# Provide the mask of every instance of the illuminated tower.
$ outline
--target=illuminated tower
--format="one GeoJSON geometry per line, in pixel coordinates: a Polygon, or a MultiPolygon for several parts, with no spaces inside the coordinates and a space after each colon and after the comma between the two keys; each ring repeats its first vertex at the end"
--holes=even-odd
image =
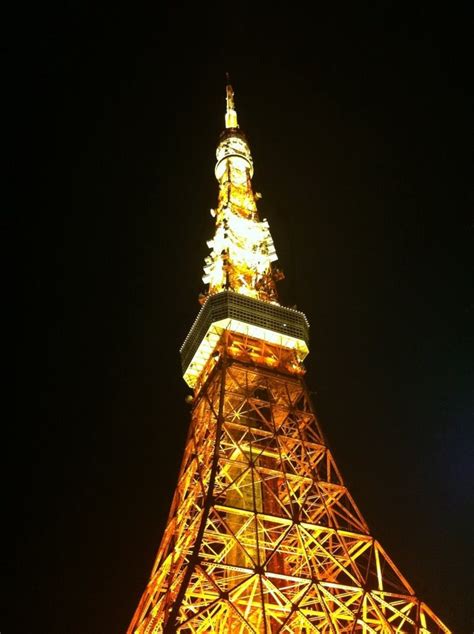
{"type": "Polygon", "coordinates": [[[225,127],[218,144],[215,174],[219,184],[218,207],[210,212],[217,222],[205,262],[203,281],[208,284],[208,294],[201,296],[201,309],[181,349],[184,380],[194,391],[191,420],[182,465],[169,517],[151,576],[127,633],[134,634],[175,633],[337,633],[362,632],[433,633],[450,631],[420,599],[369,529],[343,481],[315,417],[304,379],[303,360],[308,352],[308,321],[303,313],[279,305],[275,282],[283,275],[272,264],[277,259],[267,220],[259,218],[255,201],[260,197],[252,189],[253,164],[248,142],[238,125],[232,88],[227,85],[225,127]]]}

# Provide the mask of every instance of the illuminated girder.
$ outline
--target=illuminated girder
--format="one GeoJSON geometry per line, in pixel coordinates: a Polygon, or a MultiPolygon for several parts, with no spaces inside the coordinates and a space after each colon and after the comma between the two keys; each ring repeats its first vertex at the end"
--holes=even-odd
{"type": "Polygon", "coordinates": [[[416,594],[378,542],[373,538],[346,486],[322,435],[301,376],[265,369],[254,363],[243,362],[246,347],[262,348],[261,341],[245,342],[241,336],[225,332],[219,344],[219,358],[194,400],[190,431],[168,523],[150,580],[128,632],[139,634],[165,632],[267,633],[286,632],[450,632],[416,594]]]}
{"type": "Polygon", "coordinates": [[[259,223],[250,182],[254,169],[247,143],[238,128],[231,86],[227,87],[226,129],[218,147],[216,173],[220,186],[216,233],[208,266],[209,288],[204,304],[181,349],[184,379],[194,390],[191,421],[173,502],[151,577],[130,625],[127,634],[182,634],[369,633],[431,634],[451,632],[415,592],[371,532],[344,483],[316,419],[304,380],[303,360],[308,351],[308,324],[303,313],[278,305],[271,263],[275,257],[267,223],[259,223]]]}

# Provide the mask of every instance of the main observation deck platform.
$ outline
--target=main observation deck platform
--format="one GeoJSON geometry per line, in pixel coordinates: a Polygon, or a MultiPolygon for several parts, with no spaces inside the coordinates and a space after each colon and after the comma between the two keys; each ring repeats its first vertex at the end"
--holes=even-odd
{"type": "Polygon", "coordinates": [[[209,296],[201,309],[180,350],[183,374],[183,378],[190,387],[194,387],[205,365],[214,351],[224,331],[227,330],[245,335],[295,351],[300,362],[308,355],[309,324],[305,315],[297,310],[259,300],[231,291],[224,291],[213,295],[209,296]]]}

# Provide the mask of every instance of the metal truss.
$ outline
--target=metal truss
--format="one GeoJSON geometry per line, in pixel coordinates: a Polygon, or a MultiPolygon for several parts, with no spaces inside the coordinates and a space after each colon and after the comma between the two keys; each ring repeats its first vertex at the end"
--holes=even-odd
{"type": "Polygon", "coordinates": [[[259,342],[226,333],[205,375],[206,379],[196,387],[190,428],[170,514],[151,577],[127,634],[188,633],[244,634],[249,633],[374,633],[446,633],[451,632],[421,600],[370,531],[343,481],[315,417],[300,365],[293,372],[287,358],[289,353],[259,342]]]}

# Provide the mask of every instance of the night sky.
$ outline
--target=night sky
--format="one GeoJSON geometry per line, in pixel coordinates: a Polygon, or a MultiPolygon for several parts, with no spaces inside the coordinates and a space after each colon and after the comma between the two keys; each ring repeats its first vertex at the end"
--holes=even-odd
{"type": "Polygon", "coordinates": [[[163,4],[70,2],[29,7],[16,21],[11,51],[16,149],[12,159],[20,204],[16,270],[21,273],[24,305],[17,347],[20,384],[12,442],[3,450],[14,459],[6,481],[16,500],[8,523],[13,530],[15,562],[7,571],[13,593],[0,626],[4,634],[119,634],[124,632],[145,586],[164,527],[179,468],[189,416],[178,351],[198,311],[203,261],[214,226],[208,210],[216,205],[215,147],[224,123],[225,71],[231,74],[241,128],[247,133],[255,163],[254,187],[263,194],[260,215],[268,219],[285,279],[279,286],[281,303],[303,310],[311,323],[311,351],[307,361],[307,380],[324,431],[351,492],[374,533],[419,594],[456,633],[473,632],[473,337],[474,305],[472,149],[472,14],[461,4],[445,12],[415,1],[409,9],[384,1],[351,9],[314,4],[314,16],[295,3],[256,5],[241,3],[167,7],[163,4]]]}

